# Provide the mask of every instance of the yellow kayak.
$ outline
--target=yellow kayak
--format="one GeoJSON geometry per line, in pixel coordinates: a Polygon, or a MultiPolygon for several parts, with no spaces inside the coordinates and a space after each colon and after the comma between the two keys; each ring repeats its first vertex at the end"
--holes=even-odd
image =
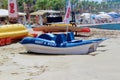
{"type": "Polygon", "coordinates": [[[59,23],[54,23],[56,24],[52,24],[47,26],[37,27],[33,28],[34,31],[38,31],[49,32],[66,32],[68,28],[68,31],[74,31],[72,32],[79,31],[77,32],[81,31],[81,28],[80,27],[76,27],[71,24],[67,24],[59,23]]]}

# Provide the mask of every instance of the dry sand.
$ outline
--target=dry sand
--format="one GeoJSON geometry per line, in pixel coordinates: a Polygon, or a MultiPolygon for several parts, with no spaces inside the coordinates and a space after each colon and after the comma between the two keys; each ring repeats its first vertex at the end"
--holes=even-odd
{"type": "Polygon", "coordinates": [[[46,55],[40,54],[42,55],[34,54],[26,54],[26,50],[25,49],[21,44],[17,43],[13,43],[13,44],[1,47],[0,48],[0,80],[120,80],[120,62],[119,64],[120,58],[120,31],[102,30],[96,29],[92,29],[93,34],[92,37],[76,37],[78,38],[82,38],[86,39],[106,37],[109,38],[109,39],[101,43],[100,46],[96,49],[98,50],[88,55],[46,55]]]}

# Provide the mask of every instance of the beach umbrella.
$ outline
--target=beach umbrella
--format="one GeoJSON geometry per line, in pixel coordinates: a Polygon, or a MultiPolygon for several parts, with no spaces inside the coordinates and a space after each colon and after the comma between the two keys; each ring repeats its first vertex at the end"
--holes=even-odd
{"type": "Polygon", "coordinates": [[[83,13],[79,16],[86,18],[90,18],[91,14],[89,13],[83,13]]]}
{"type": "Polygon", "coordinates": [[[112,18],[110,15],[106,14],[98,14],[96,17],[109,19],[110,18],[112,18]]]}
{"type": "Polygon", "coordinates": [[[49,13],[60,13],[60,11],[52,10],[43,10],[44,12],[49,13]]]}
{"type": "Polygon", "coordinates": [[[119,18],[120,16],[120,14],[119,14],[115,12],[109,12],[108,15],[109,15],[113,18],[119,18]]]}
{"type": "Polygon", "coordinates": [[[0,9],[0,17],[4,17],[8,16],[8,10],[4,9],[0,9]]]}
{"type": "Polygon", "coordinates": [[[50,14],[56,13],[60,13],[60,11],[50,10],[38,10],[38,11],[30,13],[30,15],[42,15],[46,13],[52,13],[50,14]]]}
{"type": "Polygon", "coordinates": [[[90,16],[90,13],[82,13],[81,16],[90,16]]]}
{"type": "Polygon", "coordinates": [[[106,14],[106,12],[98,12],[98,14],[106,14]]]}
{"type": "Polygon", "coordinates": [[[30,13],[30,15],[42,15],[46,13],[47,12],[41,11],[38,11],[30,13]]]}
{"type": "Polygon", "coordinates": [[[27,14],[23,12],[18,12],[18,15],[23,16],[25,16],[27,14]]]}
{"type": "Polygon", "coordinates": [[[115,12],[114,12],[110,12],[107,14],[119,14],[115,12]]]}

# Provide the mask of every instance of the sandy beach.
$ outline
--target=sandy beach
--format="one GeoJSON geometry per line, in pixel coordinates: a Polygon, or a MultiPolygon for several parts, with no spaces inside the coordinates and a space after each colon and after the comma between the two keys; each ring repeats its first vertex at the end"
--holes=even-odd
{"type": "Polygon", "coordinates": [[[52,55],[36,54],[32,54],[26,53],[26,51],[25,49],[19,42],[15,43],[5,46],[0,47],[0,80],[120,80],[120,62],[119,64],[120,58],[120,31],[114,30],[108,30],[96,29],[92,29],[93,35],[90,37],[75,37],[81,39],[86,39],[101,38],[103,37],[110,38],[100,44],[96,51],[91,53],[88,55],[52,55]]]}

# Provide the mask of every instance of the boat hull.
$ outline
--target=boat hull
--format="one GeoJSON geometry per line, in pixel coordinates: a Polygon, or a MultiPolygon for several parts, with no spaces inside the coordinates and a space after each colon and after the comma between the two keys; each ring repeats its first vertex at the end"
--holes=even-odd
{"type": "Polygon", "coordinates": [[[93,52],[94,50],[95,52],[96,46],[95,48],[96,43],[93,43],[89,44],[83,45],[71,47],[59,47],[61,48],[57,47],[50,47],[41,45],[31,44],[23,44],[27,51],[30,52],[40,53],[49,54],[89,54],[87,53],[91,52],[91,47],[93,52]]]}

